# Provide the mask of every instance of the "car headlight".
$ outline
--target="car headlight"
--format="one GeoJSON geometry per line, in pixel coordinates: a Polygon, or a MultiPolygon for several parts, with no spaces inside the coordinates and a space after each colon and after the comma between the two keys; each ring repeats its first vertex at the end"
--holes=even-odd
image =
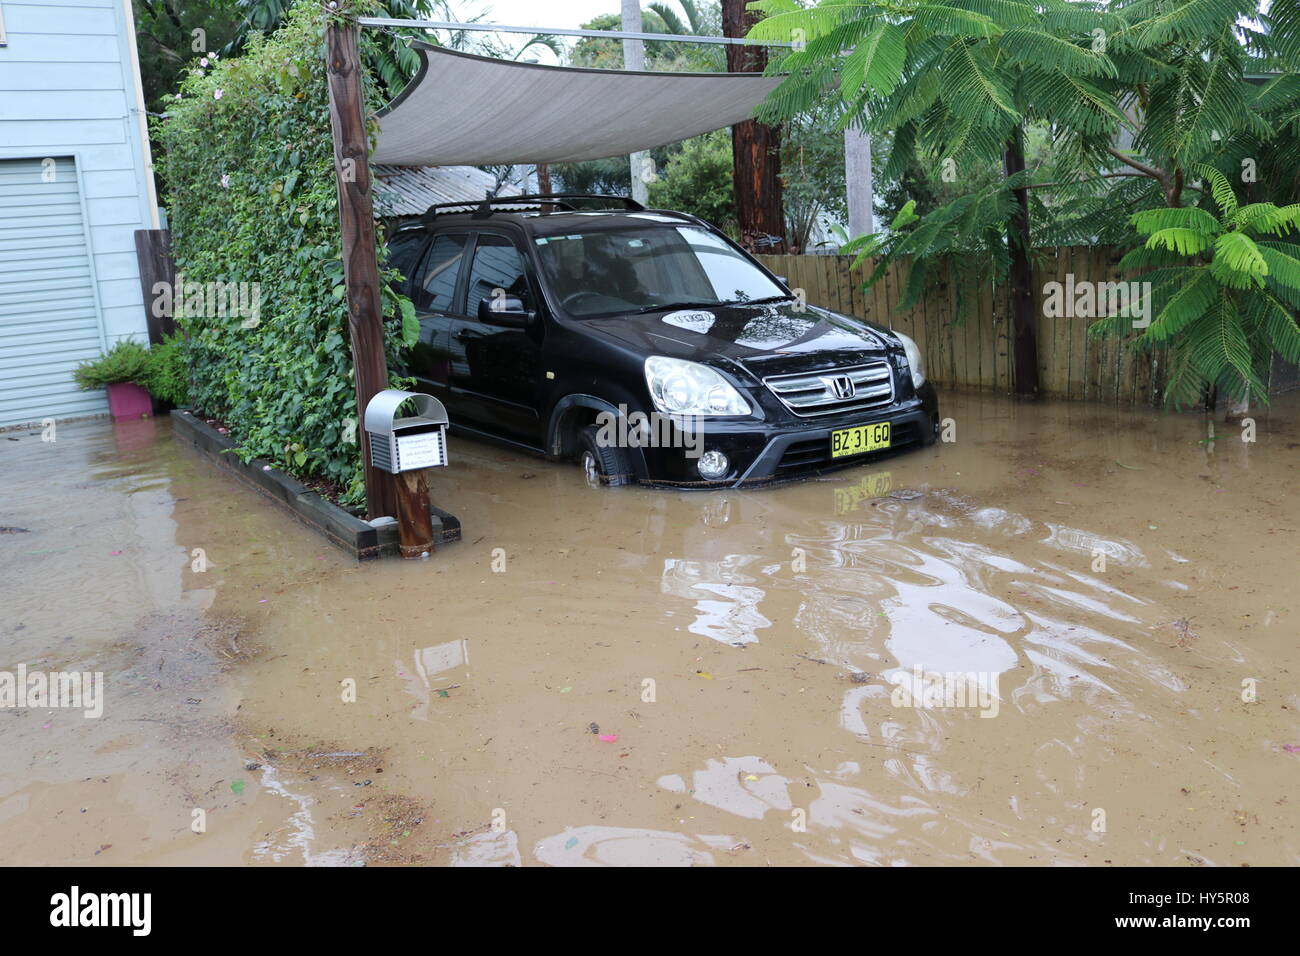
{"type": "Polygon", "coordinates": [[[892,332],[901,342],[910,371],[914,387],[919,388],[925,381],[925,368],[921,351],[913,339],[902,333],[896,331],[892,332]]]}
{"type": "Polygon", "coordinates": [[[644,367],[650,394],[658,411],[665,414],[690,415],[746,415],[751,412],[750,406],[734,387],[712,368],[695,362],[659,356],[653,356],[645,360],[644,367]]]}

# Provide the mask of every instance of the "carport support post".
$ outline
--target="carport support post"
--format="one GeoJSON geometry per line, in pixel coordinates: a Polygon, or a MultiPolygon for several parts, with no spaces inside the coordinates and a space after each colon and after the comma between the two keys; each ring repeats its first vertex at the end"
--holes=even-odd
{"type": "Polygon", "coordinates": [[[401,472],[395,476],[399,526],[399,552],[402,558],[427,558],[434,549],[432,521],[429,506],[429,495],[426,477],[429,468],[401,472]]]}
{"type": "Polygon", "coordinates": [[[381,290],[378,269],[361,69],[358,50],[359,25],[347,17],[351,5],[345,1],[335,4],[326,29],[326,60],[346,294],[358,411],[358,442],[363,459],[368,518],[394,515],[397,509],[392,478],[372,465],[368,438],[362,425],[369,400],[389,384],[384,344],[381,290]]]}

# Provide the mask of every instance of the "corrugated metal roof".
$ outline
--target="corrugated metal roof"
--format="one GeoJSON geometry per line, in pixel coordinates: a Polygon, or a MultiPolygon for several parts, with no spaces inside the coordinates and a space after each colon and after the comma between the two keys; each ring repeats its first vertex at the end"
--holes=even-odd
{"type": "MultiPolygon", "coordinates": [[[[431,205],[452,202],[477,201],[486,197],[495,184],[495,179],[491,174],[472,166],[403,166],[375,164],[371,169],[377,181],[374,193],[377,214],[384,217],[422,215],[431,205]]],[[[519,189],[507,185],[499,189],[498,196],[520,195],[519,189]]]]}

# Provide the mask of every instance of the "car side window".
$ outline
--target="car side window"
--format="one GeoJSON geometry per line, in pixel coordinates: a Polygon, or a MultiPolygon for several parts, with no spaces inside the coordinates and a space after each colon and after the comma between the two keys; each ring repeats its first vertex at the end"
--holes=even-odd
{"type": "Polygon", "coordinates": [[[442,235],[435,238],[416,275],[411,294],[412,300],[417,310],[444,313],[449,313],[453,310],[455,289],[465,255],[465,249],[468,237],[464,235],[442,235]]]}
{"type": "Polygon", "coordinates": [[[476,315],[481,298],[493,298],[495,289],[503,289],[505,294],[522,300],[525,310],[532,310],[535,306],[532,292],[529,286],[525,259],[513,242],[505,236],[481,234],[477,241],[469,281],[466,310],[469,315],[476,315]]]}
{"type": "Polygon", "coordinates": [[[404,292],[406,281],[411,278],[420,254],[424,247],[427,233],[422,230],[409,230],[397,233],[389,242],[386,266],[401,272],[402,280],[396,287],[404,292]]]}

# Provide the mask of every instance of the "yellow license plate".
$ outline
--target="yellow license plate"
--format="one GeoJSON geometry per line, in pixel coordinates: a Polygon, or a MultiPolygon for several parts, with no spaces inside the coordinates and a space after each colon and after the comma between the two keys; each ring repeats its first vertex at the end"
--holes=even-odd
{"type": "Polygon", "coordinates": [[[831,433],[831,457],[836,458],[858,455],[889,448],[891,440],[891,430],[889,421],[874,424],[838,430],[831,433]]]}

